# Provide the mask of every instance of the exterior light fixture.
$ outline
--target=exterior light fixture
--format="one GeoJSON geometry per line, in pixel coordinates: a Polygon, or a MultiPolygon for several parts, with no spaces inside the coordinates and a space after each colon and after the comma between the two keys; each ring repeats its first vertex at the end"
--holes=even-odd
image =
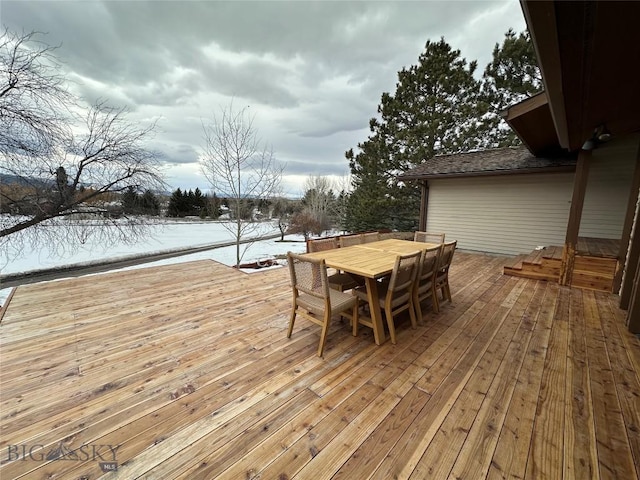
{"type": "Polygon", "coordinates": [[[605,124],[602,124],[595,128],[591,137],[585,141],[581,148],[583,150],[591,150],[596,149],[599,145],[607,142],[613,138],[612,134],[607,128],[605,124]]]}
{"type": "Polygon", "coordinates": [[[611,140],[612,136],[611,132],[607,129],[606,125],[602,124],[596,129],[595,136],[598,141],[603,143],[608,141],[611,140]]]}

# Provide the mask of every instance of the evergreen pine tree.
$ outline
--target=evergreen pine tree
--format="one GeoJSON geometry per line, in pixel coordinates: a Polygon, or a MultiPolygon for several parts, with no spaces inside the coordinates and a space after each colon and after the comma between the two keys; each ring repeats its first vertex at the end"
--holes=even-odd
{"type": "Polygon", "coordinates": [[[191,209],[194,215],[201,215],[201,213],[205,208],[205,198],[200,189],[197,187],[193,193],[193,197],[189,196],[192,201],[191,209]]]}
{"type": "Polygon", "coordinates": [[[397,181],[397,175],[441,153],[452,153],[476,148],[479,143],[474,133],[479,125],[477,108],[480,90],[479,82],[473,76],[477,65],[475,61],[468,64],[458,50],[454,50],[442,39],[437,42],[428,41],[417,65],[402,69],[398,74],[395,94],[383,93],[378,110],[380,118],[370,120],[371,137],[357,147],[361,150],[355,155],[352,149],[345,154],[350,163],[354,190],[348,203],[346,225],[352,231],[385,228],[404,230],[416,228],[419,214],[419,186],[412,184],[406,185],[397,181]]]}
{"type": "Polygon", "coordinates": [[[159,215],[160,211],[160,203],[157,197],[150,190],[146,190],[140,199],[141,208],[142,212],[148,215],[159,215]]]}
{"type": "Polygon", "coordinates": [[[372,135],[366,142],[357,145],[361,151],[355,155],[352,149],[345,153],[349,162],[352,175],[352,182],[353,190],[348,199],[346,206],[344,228],[348,231],[353,232],[391,228],[390,218],[391,206],[388,200],[390,176],[389,171],[385,169],[385,160],[388,156],[385,144],[378,135],[372,135]]]}
{"type": "Polygon", "coordinates": [[[177,188],[172,194],[169,201],[167,212],[167,216],[174,217],[182,217],[186,215],[185,208],[185,197],[181,189],[177,188]]]}
{"type": "Polygon", "coordinates": [[[122,195],[122,206],[124,214],[136,214],[141,212],[139,210],[140,206],[140,198],[134,186],[128,186],[122,195]]]}
{"type": "Polygon", "coordinates": [[[502,118],[501,113],[510,106],[542,91],[543,87],[541,72],[538,66],[534,48],[529,35],[527,31],[517,34],[510,28],[506,33],[502,45],[496,44],[494,48],[492,60],[485,69],[482,82],[482,94],[483,124],[478,136],[484,148],[491,148],[516,145],[520,145],[520,140],[502,118]]]}

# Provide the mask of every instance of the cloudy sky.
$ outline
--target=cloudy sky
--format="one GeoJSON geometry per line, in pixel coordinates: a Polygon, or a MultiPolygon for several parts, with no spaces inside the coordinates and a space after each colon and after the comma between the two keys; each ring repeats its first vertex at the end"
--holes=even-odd
{"type": "Polygon", "coordinates": [[[437,1],[377,1],[371,2],[313,1],[229,1],[68,1],[0,0],[0,21],[13,32],[45,31],[44,42],[60,46],[55,52],[63,64],[72,88],[89,102],[106,98],[112,106],[128,106],[131,120],[142,125],[159,121],[152,147],[163,154],[168,182],[172,187],[211,189],[200,171],[198,160],[202,147],[202,123],[233,101],[235,108],[249,106],[262,140],[272,146],[278,160],[286,164],[283,186],[288,195],[302,195],[305,178],[310,175],[330,175],[344,179],[349,170],[343,153],[368,137],[368,120],[375,115],[382,92],[394,92],[398,71],[417,62],[427,40],[437,40],[442,36],[468,60],[478,60],[481,71],[490,59],[492,50],[510,27],[521,32],[526,26],[517,0],[437,1]]]}

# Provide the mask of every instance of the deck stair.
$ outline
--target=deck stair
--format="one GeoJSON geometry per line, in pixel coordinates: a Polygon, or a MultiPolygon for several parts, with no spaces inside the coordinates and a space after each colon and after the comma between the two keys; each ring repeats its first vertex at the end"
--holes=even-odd
{"type": "MultiPolygon", "coordinates": [[[[619,240],[584,238],[580,237],[578,244],[570,286],[608,292],[612,291],[615,274],[618,267],[617,255],[619,240]]],[[[560,276],[562,262],[563,246],[546,246],[535,250],[528,254],[519,255],[506,262],[503,268],[503,274],[526,278],[552,281],[557,282],[560,276]]]]}
{"type": "Polygon", "coordinates": [[[562,253],[562,247],[550,246],[535,250],[528,254],[519,255],[509,262],[503,268],[503,274],[526,278],[555,281],[559,279],[561,265],[562,253]]]}

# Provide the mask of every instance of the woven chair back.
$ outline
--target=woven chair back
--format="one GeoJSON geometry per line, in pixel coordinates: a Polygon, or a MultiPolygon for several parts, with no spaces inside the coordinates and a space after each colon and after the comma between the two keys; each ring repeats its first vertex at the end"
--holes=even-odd
{"type": "Polygon", "coordinates": [[[319,298],[329,298],[329,286],[327,278],[327,272],[325,263],[323,259],[311,259],[289,252],[287,256],[290,274],[291,286],[297,290],[319,298]]]}

